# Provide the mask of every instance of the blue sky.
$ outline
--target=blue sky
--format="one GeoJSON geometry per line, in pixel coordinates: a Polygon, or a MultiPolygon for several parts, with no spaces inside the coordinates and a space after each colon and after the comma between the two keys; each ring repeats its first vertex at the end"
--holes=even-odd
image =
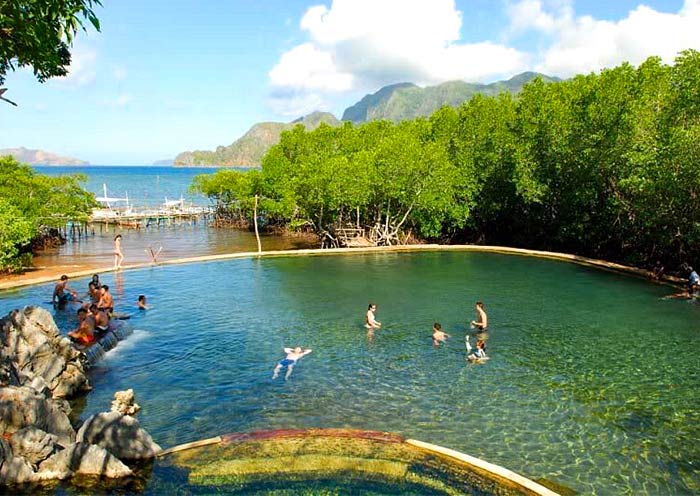
{"type": "Polygon", "coordinates": [[[327,110],[340,117],[344,108],[383,85],[407,80],[424,86],[454,79],[487,82],[506,78],[528,69],[564,77],[620,64],[624,60],[637,64],[650,55],[659,55],[669,64],[680,49],[700,47],[700,0],[588,0],[361,0],[163,1],[106,0],[96,10],[103,30],[77,36],[70,76],[39,84],[28,69],[10,73],[6,78],[7,95],[20,106],[0,105],[0,148],[24,146],[72,156],[98,164],[147,164],[192,149],[209,149],[232,143],[257,121],[288,121],[316,109],[327,110]]]}

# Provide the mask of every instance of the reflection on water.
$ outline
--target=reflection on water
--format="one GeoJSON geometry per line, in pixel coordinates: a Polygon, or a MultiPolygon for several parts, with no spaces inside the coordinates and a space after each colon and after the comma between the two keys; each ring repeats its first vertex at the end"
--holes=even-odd
{"type": "MultiPolygon", "coordinates": [[[[113,238],[116,233],[122,234],[122,248],[125,258],[123,264],[148,263],[152,261],[150,249],[161,250],[157,257],[159,262],[171,259],[238,252],[257,251],[257,243],[254,233],[230,228],[214,228],[204,222],[165,226],[160,228],[151,227],[137,230],[133,229],[121,229],[114,226],[94,225],[95,233],[79,239],[70,240],[63,246],[36,254],[33,261],[35,267],[72,266],[93,266],[108,267],[113,265],[113,238]]],[[[313,236],[283,236],[261,234],[262,251],[308,248],[319,246],[316,240],[313,236]]]]}
{"type": "MultiPolygon", "coordinates": [[[[139,420],[164,447],[230,432],[270,429],[325,427],[366,429],[392,432],[453,448],[509,468],[533,479],[545,478],[588,494],[697,494],[700,490],[700,396],[697,392],[700,381],[700,304],[662,299],[668,290],[646,281],[560,262],[504,255],[448,252],[437,253],[229,260],[225,262],[156,267],[122,273],[123,294],[115,296],[117,311],[135,314],[129,322],[143,332],[135,345],[100,363],[91,378],[95,389],[88,397],[83,416],[108,409],[114,391],[133,387],[143,408],[139,420]],[[489,317],[488,363],[476,365],[467,362],[464,341],[477,299],[485,302],[489,317]],[[271,371],[289,345],[314,349],[296,365],[290,381],[271,381],[271,371]],[[377,319],[383,323],[369,344],[364,322],[367,303],[378,303],[377,319]],[[438,348],[431,346],[432,323],[438,321],[452,338],[438,348]],[[153,309],[139,315],[135,300],[145,293],[153,309]]],[[[50,300],[51,287],[47,284],[0,295],[0,314],[20,305],[50,300]]],[[[59,325],[65,330],[75,316],[58,314],[59,325]]],[[[114,273],[101,277],[109,286],[115,285],[114,273]]],[[[71,282],[80,289],[87,287],[87,278],[71,282]]],[[[126,238],[125,247],[136,245],[135,238],[126,238]]]]}

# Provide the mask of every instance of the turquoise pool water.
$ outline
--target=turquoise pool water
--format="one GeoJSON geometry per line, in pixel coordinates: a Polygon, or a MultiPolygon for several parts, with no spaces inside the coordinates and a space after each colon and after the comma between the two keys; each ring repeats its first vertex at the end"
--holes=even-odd
{"type": "MultiPolygon", "coordinates": [[[[95,390],[87,398],[82,416],[108,409],[114,390],[132,387],[142,408],[139,419],[163,447],[229,432],[281,428],[336,427],[391,431],[465,452],[534,478],[546,478],[586,494],[697,494],[700,490],[700,304],[661,298],[673,290],[640,279],[555,261],[493,254],[437,252],[431,253],[253,259],[155,268],[102,277],[114,289],[117,310],[133,312],[134,336],[114,350],[91,372],[95,390]],[[491,324],[486,348],[492,360],[478,366],[465,361],[464,337],[477,299],[485,301],[491,324]],[[289,381],[271,379],[273,366],[283,357],[283,346],[313,347],[313,353],[299,361],[289,381]],[[378,303],[377,318],[384,324],[370,342],[362,323],[369,300],[378,303]],[[452,336],[444,346],[433,348],[430,333],[435,320],[452,336]],[[145,292],[153,308],[140,316],[135,310],[136,296],[145,292]]],[[[0,294],[0,311],[50,300],[49,285],[0,294]]],[[[58,314],[60,326],[69,327],[72,315],[58,314]]],[[[73,281],[81,289],[87,280],[73,281]]]]}

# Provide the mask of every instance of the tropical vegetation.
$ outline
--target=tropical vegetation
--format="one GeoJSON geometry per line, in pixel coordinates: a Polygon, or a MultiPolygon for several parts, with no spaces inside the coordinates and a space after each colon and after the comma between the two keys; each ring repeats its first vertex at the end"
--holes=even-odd
{"type": "Polygon", "coordinates": [[[465,242],[496,244],[569,252],[639,265],[662,261],[669,267],[700,258],[700,52],[687,49],[669,66],[654,56],[635,68],[629,64],[559,82],[531,81],[518,95],[476,96],[457,108],[443,107],[428,117],[401,122],[375,121],[356,126],[350,123],[334,128],[323,124],[311,132],[299,126],[282,134],[281,139],[263,158],[261,169],[247,172],[228,170],[197,177],[192,188],[209,196],[230,218],[251,221],[255,204],[259,218],[269,227],[308,228],[330,240],[343,227],[359,227],[378,244],[395,244],[414,237],[446,243],[465,242]]]}
{"type": "Polygon", "coordinates": [[[35,173],[29,166],[18,162],[11,156],[0,157],[0,272],[15,270],[27,265],[31,256],[30,244],[44,229],[62,227],[69,221],[87,221],[89,214],[96,203],[93,195],[82,188],[79,182],[87,180],[84,175],[71,175],[51,177],[35,173]]]}

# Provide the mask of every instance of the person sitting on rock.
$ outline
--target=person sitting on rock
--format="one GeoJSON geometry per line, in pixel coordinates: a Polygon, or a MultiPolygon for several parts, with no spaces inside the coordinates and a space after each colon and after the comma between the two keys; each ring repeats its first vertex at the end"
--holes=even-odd
{"type": "Polygon", "coordinates": [[[87,310],[81,307],[77,312],[79,323],[78,327],[74,330],[69,332],[68,335],[71,339],[80,344],[87,345],[92,343],[95,341],[94,332],[94,320],[88,314],[87,310]]]}

